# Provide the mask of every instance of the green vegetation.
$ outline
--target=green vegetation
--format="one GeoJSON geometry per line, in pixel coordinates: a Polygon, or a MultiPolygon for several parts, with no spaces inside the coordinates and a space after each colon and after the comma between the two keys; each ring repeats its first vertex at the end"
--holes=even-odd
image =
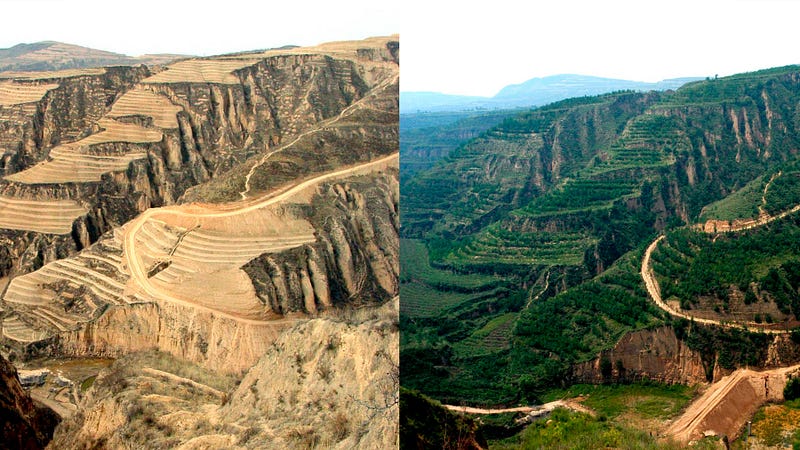
{"type": "Polygon", "coordinates": [[[416,173],[430,168],[440,159],[447,156],[457,147],[488,129],[496,125],[506,118],[520,112],[515,110],[502,110],[500,111],[465,112],[420,113],[414,114],[401,114],[400,118],[401,148],[401,180],[406,181],[416,173]]]}
{"type": "MultiPolygon", "coordinates": [[[[800,67],[789,67],[689,84],[673,93],[621,93],[567,100],[510,117],[403,182],[401,193],[401,235],[409,240],[416,263],[400,265],[404,285],[401,346],[402,383],[442,400],[497,405],[539,400],[552,388],[569,386],[572,365],[594,358],[628,332],[671,324],[681,340],[702,353],[709,374],[717,362],[727,368],[764,363],[768,339],[742,330],[709,327],[670,318],[647,298],[639,273],[643,250],[659,232],[668,234],[653,259],[664,298],[679,299],[685,308],[717,308],[720,315],[746,311],[755,322],[781,322],[800,308],[799,224],[790,217],[753,232],[707,236],[681,227],[699,220],[748,218],[757,215],[765,185],[779,171],[767,191],[764,208],[773,213],[784,211],[800,201],[800,169],[796,149],[800,148],[800,67]],[[422,258],[427,247],[430,260],[422,258]]],[[[652,416],[667,404],[655,399],[641,404],[636,414],[652,416]]]]}
{"type": "Polygon", "coordinates": [[[792,377],[787,383],[784,389],[783,393],[784,397],[787,401],[794,400],[800,398],[800,379],[792,377]]]}
{"type": "Polygon", "coordinates": [[[701,222],[711,219],[720,220],[729,220],[753,218],[758,216],[759,212],[758,208],[762,201],[763,190],[769,177],[762,176],[753,180],[740,189],[721,199],[703,208],[699,218],[701,222]]]}
{"type": "Polygon", "coordinates": [[[500,289],[493,289],[485,292],[473,293],[466,293],[450,291],[445,291],[431,287],[425,284],[416,282],[409,282],[400,284],[400,296],[404,299],[401,303],[401,313],[411,317],[433,317],[450,309],[458,306],[464,303],[475,301],[492,296],[504,291],[500,289]]]}
{"type": "Polygon", "coordinates": [[[417,392],[400,387],[400,439],[401,449],[419,449],[424,448],[450,450],[466,450],[482,448],[486,448],[486,443],[478,431],[478,425],[468,417],[450,412],[443,408],[440,403],[417,392]]]}
{"type": "Polygon", "coordinates": [[[599,209],[610,209],[614,201],[639,196],[638,188],[641,182],[636,180],[628,180],[624,178],[614,180],[600,180],[586,179],[570,180],[533,201],[522,209],[515,211],[515,214],[522,214],[534,217],[569,214],[599,209]]]}
{"type": "Polygon", "coordinates": [[[797,256],[800,245],[800,216],[794,215],[758,228],[742,232],[714,236],[687,229],[679,229],[667,234],[666,243],[662,243],[653,255],[653,268],[661,285],[662,295],[665,299],[678,298],[683,308],[691,308],[697,305],[700,297],[714,298],[717,309],[721,312],[731,312],[732,295],[738,291],[744,298],[745,305],[759,301],[774,302],[781,314],[800,316],[800,260],[797,256]]]}
{"type": "Polygon", "coordinates": [[[465,339],[453,345],[456,356],[463,358],[485,355],[504,350],[509,348],[514,325],[518,316],[518,313],[508,313],[492,318],[488,323],[465,339]]]}
{"type": "Polygon", "coordinates": [[[431,266],[425,244],[417,240],[401,239],[401,265],[402,269],[400,290],[402,314],[413,318],[433,317],[465,303],[470,303],[504,294],[506,290],[502,288],[500,278],[487,275],[463,275],[450,270],[437,269],[431,266]]]}
{"type": "Polygon", "coordinates": [[[597,242],[592,237],[581,233],[549,233],[545,232],[531,233],[515,232],[504,229],[499,226],[491,226],[444,259],[444,262],[458,268],[469,266],[487,267],[499,272],[501,266],[560,265],[578,265],[582,263],[585,251],[597,242]]]}
{"type": "Polygon", "coordinates": [[[417,281],[433,287],[462,292],[476,292],[485,290],[495,287],[500,284],[500,278],[488,275],[476,274],[464,275],[448,270],[437,269],[431,266],[428,255],[428,251],[424,242],[412,239],[400,239],[400,262],[402,269],[402,277],[401,282],[417,281]]]}
{"type": "Polygon", "coordinates": [[[795,169],[788,171],[775,178],[766,193],[765,196],[766,203],[765,208],[770,215],[775,215],[781,212],[786,211],[800,204],[800,170],[795,169]]]}
{"type": "Polygon", "coordinates": [[[638,417],[649,419],[668,419],[677,415],[691,400],[696,392],[696,387],[681,385],[666,385],[649,382],[615,385],[594,385],[578,384],[565,389],[556,389],[549,392],[543,397],[543,401],[551,401],[563,398],[586,397],[581,403],[608,419],[615,419],[624,414],[634,414],[638,417]]]}
{"type": "Polygon", "coordinates": [[[743,436],[735,442],[734,448],[738,449],[753,448],[753,442],[774,448],[800,448],[800,412],[800,400],[794,399],[777,405],[771,404],[762,406],[755,414],[752,421],[752,433],[748,440],[750,447],[745,445],[743,436]]]}
{"type": "MultiPolygon", "coordinates": [[[[606,420],[603,416],[596,418],[584,413],[573,412],[563,409],[556,409],[547,420],[536,421],[517,436],[502,441],[492,442],[492,449],[585,449],[614,448],[637,449],[677,449],[682,447],[674,443],[661,441],[650,433],[632,426],[616,424],[606,420]]],[[[717,448],[718,443],[713,440],[702,440],[693,448],[702,449],[710,449],[717,448]]]]}

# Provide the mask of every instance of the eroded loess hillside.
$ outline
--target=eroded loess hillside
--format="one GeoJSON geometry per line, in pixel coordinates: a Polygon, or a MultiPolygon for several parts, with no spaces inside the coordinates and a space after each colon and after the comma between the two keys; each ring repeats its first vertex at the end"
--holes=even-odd
{"type": "MultiPolygon", "coordinates": [[[[270,351],[283,332],[310,318],[354,309],[373,310],[398,296],[399,220],[398,115],[399,47],[395,36],[357,41],[181,61],[165,66],[120,67],[9,75],[0,85],[0,146],[2,153],[0,192],[0,309],[2,351],[30,367],[47,364],[48,358],[81,357],[116,358],[139,351],[158,350],[223,377],[240,377],[270,351]]],[[[382,368],[353,378],[366,385],[382,368]]],[[[389,353],[385,363],[397,365],[397,355],[389,353]]],[[[336,443],[351,435],[347,432],[328,442],[336,443]]],[[[359,443],[364,433],[347,442],[359,443]]]]}

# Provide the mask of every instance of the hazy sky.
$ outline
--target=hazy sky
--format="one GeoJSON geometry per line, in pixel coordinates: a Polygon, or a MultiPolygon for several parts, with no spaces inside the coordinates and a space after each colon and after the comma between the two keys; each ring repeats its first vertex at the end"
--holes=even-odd
{"type": "Polygon", "coordinates": [[[461,94],[492,95],[505,85],[547,75],[572,73],[647,81],[676,77],[722,75],[800,62],[799,0],[409,0],[269,1],[221,0],[217,1],[153,0],[0,0],[0,13],[4,19],[0,32],[0,49],[24,42],[55,40],[133,55],[148,53],[178,53],[206,55],[291,44],[306,45],[335,40],[401,33],[401,90],[408,91],[426,90],[461,94]]]}
{"type": "Polygon", "coordinates": [[[147,53],[174,53],[207,55],[280,46],[289,44],[311,45],[334,40],[362,39],[366,37],[399,33],[400,19],[393,2],[362,0],[321,1],[287,0],[205,0],[104,0],[0,0],[0,15],[3,19],[0,29],[0,48],[6,48],[21,42],[29,43],[45,40],[59,41],[136,56],[147,53]]]}
{"type": "Polygon", "coordinates": [[[532,1],[485,0],[480,2],[412,0],[416,7],[415,13],[405,12],[401,32],[401,91],[426,90],[460,94],[493,95],[505,85],[524,81],[530,78],[565,73],[591,75],[642,81],[652,81],[685,76],[720,76],[763,68],[800,63],[800,1],[786,0],[605,0],[583,1],[574,0],[532,1]]]}

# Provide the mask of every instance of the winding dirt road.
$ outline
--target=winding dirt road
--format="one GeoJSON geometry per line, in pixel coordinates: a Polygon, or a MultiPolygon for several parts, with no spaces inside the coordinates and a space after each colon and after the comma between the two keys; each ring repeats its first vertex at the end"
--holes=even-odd
{"type": "Polygon", "coordinates": [[[178,297],[167,291],[160,290],[151,283],[147,275],[148,270],[138,252],[135,238],[145,223],[152,219],[171,215],[198,219],[226,217],[241,215],[286,201],[323,182],[360,173],[367,173],[399,164],[399,152],[370,162],[324,174],[301,182],[278,193],[272,192],[253,202],[241,202],[237,208],[230,209],[231,203],[224,208],[219,208],[214,205],[191,204],[149,209],[125,226],[123,242],[123,260],[131,275],[131,283],[153,298],[211,312],[216,315],[252,325],[272,326],[295,321],[295,319],[265,320],[249,319],[218,310],[178,297]]]}
{"type": "Polygon", "coordinates": [[[349,115],[356,108],[364,107],[364,102],[368,99],[375,96],[381,91],[391,85],[399,79],[399,75],[395,75],[394,77],[388,78],[377,85],[365,96],[342,110],[338,115],[323,121],[318,124],[313,128],[298,135],[290,142],[279,147],[263,156],[260,160],[251,167],[245,178],[244,190],[239,193],[242,200],[246,200],[251,189],[250,180],[258,167],[264,164],[270,157],[279,152],[294,145],[306,136],[323,131],[327,127],[339,121],[349,115]]]}
{"type": "Polygon", "coordinates": [[[466,414],[491,415],[496,414],[522,412],[533,418],[548,414],[558,407],[569,409],[578,412],[586,413],[594,416],[595,412],[589,408],[575,401],[569,400],[558,400],[535,406],[524,406],[511,408],[489,409],[461,406],[443,404],[442,406],[451,411],[466,414]]]}
{"type": "MultiPolygon", "coordinates": [[[[651,266],[651,257],[653,252],[657,247],[660,241],[664,239],[666,235],[661,235],[652,242],[645,251],[641,268],[641,276],[645,283],[649,295],[658,307],[674,316],[689,319],[699,323],[719,326],[729,328],[737,328],[746,327],[749,331],[768,334],[784,334],[790,332],[787,330],[766,329],[764,325],[753,322],[740,322],[734,323],[723,321],[695,317],[682,311],[676,310],[664,302],[661,296],[659,286],[651,266]]],[[[736,232],[759,227],[783,218],[800,210],[800,204],[775,216],[762,216],[755,220],[731,226],[726,232],[736,232]]],[[[717,232],[707,232],[698,226],[698,230],[711,234],[717,232]]]]}

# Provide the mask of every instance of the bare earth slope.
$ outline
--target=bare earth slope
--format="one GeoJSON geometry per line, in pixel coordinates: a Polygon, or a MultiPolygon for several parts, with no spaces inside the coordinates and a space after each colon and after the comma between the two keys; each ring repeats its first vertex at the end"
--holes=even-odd
{"type": "Polygon", "coordinates": [[[783,400],[783,390],[789,375],[796,374],[800,366],[788,367],[759,372],[747,369],[739,369],[710,386],[702,396],[696,400],[670,425],[665,434],[686,445],[691,441],[701,439],[704,435],[709,433],[734,439],[738,436],[748,418],[752,417],[758,408],[766,402],[783,400]]]}
{"type": "MultiPolygon", "coordinates": [[[[118,356],[130,351],[157,348],[223,371],[240,372],[250,367],[268,348],[279,332],[299,318],[348,305],[377,305],[397,295],[398,217],[397,99],[398,80],[397,43],[390,37],[288,50],[182,61],[154,74],[141,73],[109,105],[96,111],[92,131],[77,140],[52,147],[46,160],[5,177],[5,198],[0,192],[0,207],[6,208],[0,226],[28,231],[10,235],[11,278],[0,302],[4,346],[22,354],[118,356]],[[152,195],[162,195],[181,181],[157,175],[172,171],[174,175],[196,173],[192,161],[199,161],[210,180],[192,191],[191,202],[154,209],[152,195]],[[61,260],[71,250],[56,246],[57,254],[37,256],[49,238],[38,237],[45,232],[62,233],[87,249],[61,260]],[[90,236],[112,224],[110,216],[122,217],[142,211],[137,218],[97,238],[90,236]],[[113,184],[121,195],[96,195],[113,184]],[[240,155],[223,162],[227,149],[240,155]],[[26,274],[28,257],[37,270],[26,274]],[[29,220],[38,212],[46,220],[29,220]],[[123,205],[135,201],[133,210],[123,205]]],[[[76,81],[40,73],[41,78],[69,84],[76,81]]],[[[71,75],[83,80],[97,75],[71,75]]]]}
{"type": "Polygon", "coordinates": [[[316,319],[300,322],[283,333],[269,350],[245,375],[236,388],[227,379],[163,355],[125,357],[101,374],[82,402],[81,412],[58,429],[50,448],[90,448],[94,446],[198,449],[202,448],[263,449],[305,448],[362,449],[396,448],[398,415],[398,344],[397,303],[397,299],[363,317],[360,310],[343,320],[316,319]]]}

